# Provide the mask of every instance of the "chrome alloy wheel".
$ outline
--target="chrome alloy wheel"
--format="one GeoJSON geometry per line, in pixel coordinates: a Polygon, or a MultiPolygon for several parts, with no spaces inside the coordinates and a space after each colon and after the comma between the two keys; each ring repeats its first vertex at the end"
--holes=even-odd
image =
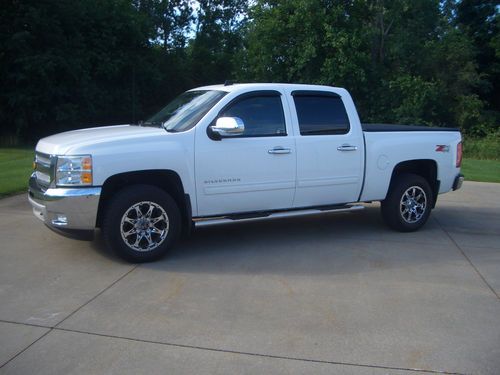
{"type": "Polygon", "coordinates": [[[169,228],[169,221],[168,216],[164,209],[156,203],[148,201],[142,201],[131,206],[122,217],[120,226],[121,236],[124,242],[133,250],[142,252],[151,251],[161,245],[167,236],[169,228]]]}
{"type": "Polygon", "coordinates": [[[417,186],[410,186],[404,193],[400,201],[400,212],[403,219],[408,223],[414,223],[419,221],[425,213],[427,205],[427,199],[426,195],[424,191],[421,187],[417,186]]]}

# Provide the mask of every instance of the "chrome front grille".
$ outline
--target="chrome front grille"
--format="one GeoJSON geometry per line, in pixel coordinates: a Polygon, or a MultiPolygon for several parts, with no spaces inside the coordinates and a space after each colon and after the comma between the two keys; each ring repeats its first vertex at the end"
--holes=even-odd
{"type": "Polygon", "coordinates": [[[52,157],[49,155],[38,152],[35,152],[35,174],[37,181],[39,185],[46,188],[50,186],[50,184],[54,181],[55,165],[55,157],[52,157]]]}

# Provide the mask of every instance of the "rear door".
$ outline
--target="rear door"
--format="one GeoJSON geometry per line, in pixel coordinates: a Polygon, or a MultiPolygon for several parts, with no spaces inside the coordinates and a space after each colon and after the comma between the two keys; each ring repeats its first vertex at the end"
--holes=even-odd
{"type": "Polygon", "coordinates": [[[332,91],[297,90],[289,92],[288,98],[292,109],[292,120],[294,124],[296,134],[297,164],[297,186],[294,207],[302,207],[348,203],[357,201],[361,189],[363,173],[364,151],[363,136],[358,118],[352,101],[347,93],[344,99],[351,107],[347,112],[342,95],[332,91]],[[350,118],[348,111],[352,114],[350,118]]]}
{"type": "Polygon", "coordinates": [[[206,216],[245,212],[291,208],[295,189],[296,157],[295,142],[292,136],[290,113],[283,110],[284,98],[282,92],[273,90],[246,92],[235,98],[218,112],[218,117],[237,117],[244,121],[245,129],[243,134],[215,140],[210,139],[205,128],[196,130],[195,170],[197,193],[198,216],[206,216]]]}

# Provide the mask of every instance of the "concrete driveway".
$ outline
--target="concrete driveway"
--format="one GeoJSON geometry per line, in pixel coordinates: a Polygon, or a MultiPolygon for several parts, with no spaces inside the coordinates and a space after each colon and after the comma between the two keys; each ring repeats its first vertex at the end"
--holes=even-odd
{"type": "Polygon", "coordinates": [[[0,374],[137,374],[141,373],[230,374],[410,374],[425,373],[500,374],[500,184],[466,182],[462,190],[442,196],[427,226],[417,233],[403,234],[390,231],[383,225],[376,203],[361,212],[205,228],[199,229],[193,237],[180,243],[168,258],[156,263],[137,266],[124,263],[105,250],[99,238],[93,242],[70,240],[52,233],[32,216],[25,195],[0,200],[0,374]]]}

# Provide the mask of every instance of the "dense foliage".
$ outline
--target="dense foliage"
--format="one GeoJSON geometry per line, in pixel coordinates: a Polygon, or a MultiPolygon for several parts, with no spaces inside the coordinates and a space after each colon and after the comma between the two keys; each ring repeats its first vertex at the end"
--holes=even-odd
{"type": "Polygon", "coordinates": [[[496,131],[500,122],[500,56],[499,9],[497,0],[286,0],[199,0],[4,0],[0,12],[0,127],[3,143],[32,140],[61,130],[104,124],[132,122],[146,117],[185,89],[205,84],[220,83],[228,79],[244,82],[300,82],[343,86],[351,90],[364,122],[422,123],[443,126],[460,126],[467,134],[481,136],[496,131]]]}

